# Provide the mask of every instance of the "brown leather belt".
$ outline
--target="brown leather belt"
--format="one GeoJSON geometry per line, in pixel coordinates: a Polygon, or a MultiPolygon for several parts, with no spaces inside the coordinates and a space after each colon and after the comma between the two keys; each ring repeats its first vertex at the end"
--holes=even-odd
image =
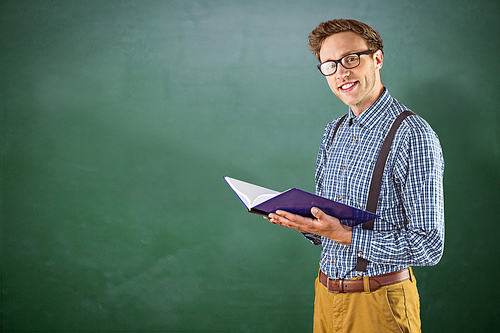
{"type": "MultiPolygon", "coordinates": [[[[364,282],[363,278],[352,280],[333,279],[328,277],[320,270],[319,280],[329,291],[335,293],[358,292],[364,292],[364,282]]],[[[399,283],[410,279],[410,273],[408,268],[403,270],[377,276],[369,277],[369,283],[370,291],[375,291],[380,287],[399,283]]]]}

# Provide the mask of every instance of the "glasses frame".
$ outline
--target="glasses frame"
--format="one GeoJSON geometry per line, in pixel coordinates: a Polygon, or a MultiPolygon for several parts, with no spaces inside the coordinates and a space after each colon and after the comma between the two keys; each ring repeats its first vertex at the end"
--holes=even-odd
{"type": "Polygon", "coordinates": [[[349,53],[349,54],[337,60],[330,60],[317,65],[318,70],[320,71],[322,75],[326,76],[330,76],[336,73],[338,68],[338,64],[339,64],[343,65],[341,66],[347,69],[351,69],[355,68],[359,66],[361,62],[361,55],[368,55],[373,53],[377,51],[368,50],[366,51],[349,53]],[[356,66],[348,68],[344,66],[343,62],[342,64],[343,59],[347,57],[353,55],[357,55],[359,59],[359,63],[356,66]],[[324,74],[321,69],[322,64],[323,65],[327,63],[335,63],[335,70],[333,73],[329,74],[324,74]]]}

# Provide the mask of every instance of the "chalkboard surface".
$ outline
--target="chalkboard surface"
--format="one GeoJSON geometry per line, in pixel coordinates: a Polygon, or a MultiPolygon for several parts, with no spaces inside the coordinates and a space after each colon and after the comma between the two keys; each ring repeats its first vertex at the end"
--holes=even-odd
{"type": "Polygon", "coordinates": [[[360,19],[378,29],[384,39],[385,59],[381,77],[393,96],[427,120],[440,136],[445,156],[446,247],[443,259],[436,267],[416,268],[424,332],[488,332],[498,327],[500,289],[494,279],[500,271],[494,263],[499,254],[500,159],[499,120],[499,5],[497,1],[356,1],[347,3],[327,1],[165,1],[20,0],[0,2],[1,301],[1,332],[311,332],[315,281],[320,251],[295,231],[278,227],[244,210],[222,177],[229,175],[281,190],[296,186],[314,192],[314,163],[325,124],[348,111],[331,93],[307,47],[307,35],[322,21],[339,17],[360,19]]]}

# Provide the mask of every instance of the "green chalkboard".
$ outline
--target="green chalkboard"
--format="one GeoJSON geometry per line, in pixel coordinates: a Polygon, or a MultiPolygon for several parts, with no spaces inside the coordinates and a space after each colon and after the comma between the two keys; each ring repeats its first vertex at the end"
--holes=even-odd
{"type": "Polygon", "coordinates": [[[312,330],[313,300],[320,250],[294,231],[276,226],[246,211],[222,178],[226,175],[282,191],[293,186],[314,192],[314,166],[325,124],[348,110],[337,100],[316,68],[316,58],[307,50],[307,35],[322,21],[339,17],[359,19],[378,29],[384,39],[385,59],[381,77],[393,96],[426,119],[440,136],[445,156],[446,252],[438,266],[415,268],[421,297],[423,331],[428,332],[491,331],[498,326],[500,288],[494,279],[498,274],[500,193],[499,89],[498,40],[500,5],[495,1],[356,1],[348,3],[329,1],[168,1],[19,0],[0,2],[0,61],[1,293],[0,332],[308,332],[312,330]]]}

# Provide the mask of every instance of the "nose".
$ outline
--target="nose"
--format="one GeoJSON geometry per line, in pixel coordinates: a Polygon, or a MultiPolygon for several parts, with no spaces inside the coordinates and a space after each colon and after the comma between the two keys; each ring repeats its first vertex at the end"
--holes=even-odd
{"type": "Polygon", "coordinates": [[[337,70],[335,74],[337,79],[343,81],[346,76],[347,78],[350,74],[350,69],[347,69],[340,64],[337,66],[337,70]]]}

